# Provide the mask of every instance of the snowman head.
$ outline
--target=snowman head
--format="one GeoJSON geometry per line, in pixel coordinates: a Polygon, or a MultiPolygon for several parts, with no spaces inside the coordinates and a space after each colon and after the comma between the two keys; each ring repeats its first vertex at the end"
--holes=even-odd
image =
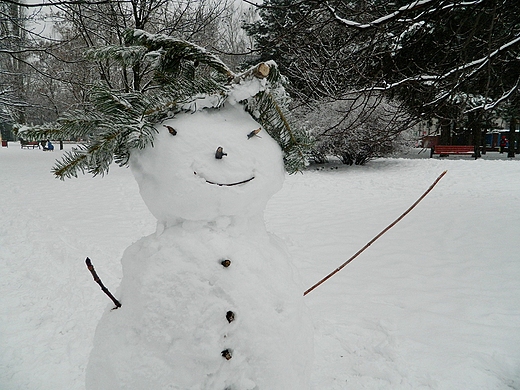
{"type": "Polygon", "coordinates": [[[132,152],[130,166],[139,186],[142,198],[154,216],[161,222],[174,222],[180,219],[187,220],[213,220],[221,216],[250,216],[262,213],[269,198],[281,188],[285,173],[281,150],[278,144],[264,131],[258,131],[262,127],[246,113],[241,104],[225,106],[220,109],[206,109],[199,111],[180,114],[157,125],[158,134],[155,136],[153,146],[132,152]]]}

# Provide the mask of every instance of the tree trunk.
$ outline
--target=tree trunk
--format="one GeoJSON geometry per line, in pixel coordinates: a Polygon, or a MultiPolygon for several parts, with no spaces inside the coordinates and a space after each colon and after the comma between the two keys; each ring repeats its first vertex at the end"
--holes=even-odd
{"type": "Polygon", "coordinates": [[[486,155],[487,151],[486,137],[487,133],[487,129],[486,128],[482,130],[481,135],[481,154],[486,155]]]}
{"type": "Polygon", "coordinates": [[[447,119],[442,119],[440,122],[441,133],[440,136],[440,145],[449,145],[450,143],[451,123],[451,121],[447,119]]]}
{"type": "MultiPolygon", "coordinates": [[[[516,136],[516,131],[515,132],[516,148],[516,153],[519,154],[520,154],[520,135],[518,136],[516,136]]],[[[516,130],[516,126],[515,126],[515,130],[516,130]]],[[[516,125],[516,123],[514,124],[516,125]]]]}
{"type": "Polygon", "coordinates": [[[482,141],[481,118],[481,117],[480,113],[478,113],[473,117],[472,130],[472,134],[474,149],[474,155],[475,159],[480,158],[481,156],[480,152],[480,148],[482,141]]]}
{"type": "Polygon", "coordinates": [[[17,123],[26,123],[26,104],[27,100],[26,87],[26,79],[27,69],[26,60],[28,55],[24,50],[27,43],[27,36],[25,28],[25,21],[24,12],[20,5],[10,3],[7,20],[2,27],[2,33],[5,33],[7,47],[16,52],[20,52],[12,56],[7,55],[7,62],[0,67],[3,73],[5,67],[6,74],[10,74],[11,78],[8,84],[11,84],[16,104],[11,108],[11,119],[17,123]]]}
{"type": "Polygon", "coordinates": [[[512,116],[510,120],[510,127],[508,139],[509,139],[508,152],[507,158],[514,158],[515,156],[515,142],[516,136],[515,131],[516,133],[516,117],[512,116]]]}

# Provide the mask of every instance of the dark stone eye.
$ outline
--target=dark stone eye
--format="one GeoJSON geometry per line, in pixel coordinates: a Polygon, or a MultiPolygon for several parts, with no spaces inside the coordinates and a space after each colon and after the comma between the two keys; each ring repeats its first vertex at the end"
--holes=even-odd
{"type": "Polygon", "coordinates": [[[219,146],[216,151],[215,156],[216,159],[222,159],[223,156],[227,156],[227,153],[224,152],[222,147],[219,146]]]}
{"type": "Polygon", "coordinates": [[[172,127],[168,125],[164,125],[162,126],[166,127],[171,135],[174,136],[177,134],[177,131],[172,127]]]}

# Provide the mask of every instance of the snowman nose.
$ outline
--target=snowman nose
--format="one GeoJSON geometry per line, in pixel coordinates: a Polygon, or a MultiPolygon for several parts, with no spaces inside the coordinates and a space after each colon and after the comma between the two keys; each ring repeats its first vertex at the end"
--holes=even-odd
{"type": "Polygon", "coordinates": [[[218,159],[222,159],[223,156],[227,156],[227,153],[224,152],[222,147],[220,146],[219,146],[216,151],[215,154],[215,158],[218,159]]]}

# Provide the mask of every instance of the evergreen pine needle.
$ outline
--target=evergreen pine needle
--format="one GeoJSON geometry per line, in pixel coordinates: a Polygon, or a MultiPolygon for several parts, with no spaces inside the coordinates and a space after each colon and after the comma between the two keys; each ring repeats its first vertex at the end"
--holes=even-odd
{"type": "MultiPolygon", "coordinates": [[[[27,140],[65,139],[81,140],[85,144],[65,154],[61,161],[57,162],[52,171],[60,179],[75,177],[80,173],[89,173],[95,176],[106,174],[113,161],[120,166],[128,165],[131,151],[152,145],[157,130],[155,124],[183,109],[190,108],[197,98],[211,96],[216,98],[214,107],[218,108],[224,103],[234,84],[254,77],[255,66],[240,75],[234,74],[219,58],[199,46],[161,34],[150,34],[141,30],[128,30],[125,34],[125,45],[90,49],[86,56],[97,61],[115,61],[123,66],[152,67],[154,71],[151,87],[144,91],[116,91],[103,84],[93,86],[89,95],[89,100],[83,109],[77,109],[65,113],[53,124],[34,127],[23,132],[27,140]]],[[[269,62],[269,72],[265,89],[243,102],[246,109],[283,148],[287,171],[294,172],[304,167],[310,143],[306,134],[291,125],[287,108],[289,99],[284,88],[284,80],[274,62],[269,62]]]]}

